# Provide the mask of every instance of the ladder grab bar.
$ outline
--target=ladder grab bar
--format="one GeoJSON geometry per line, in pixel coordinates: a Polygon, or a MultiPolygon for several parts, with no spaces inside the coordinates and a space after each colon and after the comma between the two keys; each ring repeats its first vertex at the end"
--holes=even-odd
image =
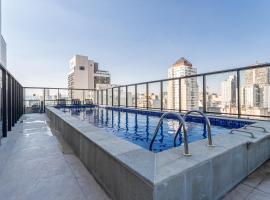
{"type": "Polygon", "coordinates": [[[242,128],[245,129],[247,129],[249,127],[261,129],[266,133],[267,133],[267,131],[264,127],[252,125],[246,125],[242,128]]]}
{"type": "MultiPolygon", "coordinates": [[[[191,154],[189,152],[188,146],[187,131],[185,122],[182,116],[179,114],[172,112],[167,112],[165,113],[161,116],[161,117],[157,126],[155,130],[154,135],[152,139],[150,144],[149,149],[150,150],[152,151],[152,147],[158,132],[160,127],[163,122],[163,120],[166,116],[170,115],[174,115],[179,120],[181,128],[182,127],[183,127],[184,139],[184,155],[186,156],[190,156],[191,154]]],[[[178,131],[176,132],[179,132],[179,128],[178,131]]]]}
{"type": "Polygon", "coordinates": [[[248,131],[236,129],[233,129],[228,133],[233,134],[233,132],[241,132],[250,134],[251,138],[256,138],[253,133],[248,131]]]}
{"type": "MultiPolygon", "coordinates": [[[[212,134],[210,121],[209,119],[202,111],[198,110],[191,110],[189,111],[185,114],[183,118],[184,118],[185,121],[186,119],[186,118],[189,114],[193,113],[197,113],[203,116],[204,119],[205,117],[205,121],[207,125],[208,141],[208,146],[214,146],[212,142],[212,134]]],[[[179,130],[176,134],[174,138],[174,146],[176,146],[176,142],[177,138],[180,133],[181,127],[183,125],[180,125],[179,130]]]]}

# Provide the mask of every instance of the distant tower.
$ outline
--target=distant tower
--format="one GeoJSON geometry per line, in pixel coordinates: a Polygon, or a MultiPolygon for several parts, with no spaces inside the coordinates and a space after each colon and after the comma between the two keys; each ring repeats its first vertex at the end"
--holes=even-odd
{"type": "MultiPolygon", "coordinates": [[[[198,89],[197,78],[195,77],[191,77],[193,78],[183,79],[181,83],[181,109],[184,110],[198,109],[198,89]]],[[[168,78],[173,78],[187,76],[197,74],[197,69],[193,67],[191,63],[189,61],[182,57],[173,64],[168,70],[168,78]]],[[[179,97],[180,93],[179,92],[179,82],[178,80],[168,81],[168,109],[180,110],[179,109],[179,104],[180,106],[179,97]]]]}

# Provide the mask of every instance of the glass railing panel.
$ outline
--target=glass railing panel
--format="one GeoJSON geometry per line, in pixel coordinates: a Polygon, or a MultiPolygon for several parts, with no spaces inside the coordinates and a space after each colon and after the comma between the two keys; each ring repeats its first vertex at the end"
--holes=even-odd
{"type": "Polygon", "coordinates": [[[84,104],[96,104],[96,91],[92,90],[84,90],[84,104]]]}
{"type": "Polygon", "coordinates": [[[72,89],[72,99],[75,101],[77,102],[75,103],[84,104],[84,90],[82,90],[72,89]]]}
{"type": "Polygon", "coordinates": [[[65,104],[67,105],[71,104],[71,90],[65,89],[59,89],[59,102],[57,103],[61,104],[65,104]]]}
{"type": "Polygon", "coordinates": [[[25,113],[32,113],[41,112],[41,108],[42,110],[44,106],[44,89],[30,88],[25,88],[24,95],[24,105],[25,113]]]}
{"type": "Polygon", "coordinates": [[[113,88],[113,106],[119,106],[119,88],[113,88]]]}
{"type": "Polygon", "coordinates": [[[135,85],[130,85],[132,86],[128,86],[127,89],[128,89],[127,93],[127,97],[128,107],[135,107],[135,85]]]}
{"type": "Polygon", "coordinates": [[[57,105],[58,93],[58,89],[45,89],[45,105],[48,106],[53,106],[57,105]]]}
{"type": "Polygon", "coordinates": [[[196,77],[185,78],[181,78],[181,101],[180,99],[181,105],[181,111],[198,110],[203,110],[203,77],[201,76],[194,76],[196,77]]]}
{"type": "Polygon", "coordinates": [[[102,105],[107,105],[107,101],[106,98],[107,100],[106,94],[107,96],[106,90],[102,90],[102,105]]]}
{"type": "Polygon", "coordinates": [[[120,87],[120,106],[122,106],[126,107],[126,87],[120,87]]]}
{"type": "Polygon", "coordinates": [[[225,114],[238,114],[237,97],[237,73],[235,72],[228,72],[226,73],[221,73],[210,75],[208,75],[204,78],[206,78],[206,111],[209,112],[225,114]]]}
{"type": "Polygon", "coordinates": [[[149,83],[148,86],[148,105],[149,109],[161,109],[161,83],[159,82],[155,82],[153,83],[149,83]]]}
{"type": "Polygon", "coordinates": [[[112,89],[108,89],[108,105],[111,106],[112,106],[112,89]]]}
{"type": "Polygon", "coordinates": [[[172,110],[179,111],[180,106],[179,99],[179,79],[175,79],[177,80],[173,80],[163,81],[163,109],[166,110],[172,110]]]}
{"type": "Polygon", "coordinates": [[[263,116],[270,117],[270,67],[261,67],[263,68],[259,68],[244,70],[240,71],[240,101],[241,115],[244,116],[263,116]]]}
{"type": "Polygon", "coordinates": [[[147,97],[146,88],[146,84],[141,84],[137,85],[137,107],[140,108],[147,108],[147,97]]]}

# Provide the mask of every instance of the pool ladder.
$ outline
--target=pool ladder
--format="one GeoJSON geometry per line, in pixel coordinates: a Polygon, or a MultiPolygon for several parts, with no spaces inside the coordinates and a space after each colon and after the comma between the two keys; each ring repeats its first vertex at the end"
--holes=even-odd
{"type": "MultiPolygon", "coordinates": [[[[251,134],[250,135],[251,138],[256,138],[254,135],[254,133],[247,130],[236,129],[232,129],[230,132],[230,134],[233,134],[233,132],[239,132],[251,134]]],[[[252,125],[246,125],[241,129],[248,129],[249,127],[253,128],[262,129],[264,133],[267,133],[267,131],[264,127],[252,125]]]]}
{"type": "MultiPolygon", "coordinates": [[[[212,142],[212,134],[210,121],[209,119],[202,111],[198,110],[191,110],[189,111],[185,114],[183,118],[184,118],[185,121],[186,119],[186,118],[189,114],[193,113],[197,113],[201,115],[202,115],[205,120],[207,126],[208,142],[208,146],[214,147],[212,146],[214,146],[212,142]]],[[[175,134],[174,141],[174,146],[176,146],[176,141],[179,134],[179,130],[178,132],[175,134]]],[[[181,123],[179,129],[180,131],[181,129],[182,124],[181,123]]]]}
{"type": "Polygon", "coordinates": [[[184,141],[184,153],[182,153],[186,156],[190,156],[188,145],[187,130],[185,120],[188,115],[192,113],[198,113],[202,115],[205,119],[206,125],[207,123],[208,141],[208,146],[214,146],[212,143],[211,127],[209,118],[202,112],[198,110],[190,110],[192,111],[188,111],[183,118],[180,114],[173,112],[167,112],[162,115],[157,126],[155,130],[154,135],[152,139],[150,144],[149,149],[150,150],[152,151],[152,147],[158,132],[160,128],[164,118],[169,115],[174,115],[179,120],[180,124],[180,125],[175,135],[174,140],[174,146],[176,146],[176,140],[181,131],[181,130],[183,126],[184,141]]]}
{"type": "Polygon", "coordinates": [[[234,132],[238,132],[247,133],[249,134],[251,138],[255,138],[254,134],[252,132],[238,129],[233,129],[228,133],[233,134],[234,132]]]}
{"type": "Polygon", "coordinates": [[[267,133],[267,131],[264,127],[252,125],[246,125],[242,128],[245,129],[246,129],[250,127],[260,129],[262,129],[264,133],[267,133]]]}
{"type": "Polygon", "coordinates": [[[155,130],[154,135],[152,139],[150,144],[149,149],[150,150],[152,151],[152,147],[155,139],[159,130],[159,129],[161,126],[163,122],[163,120],[166,116],[170,115],[174,115],[179,121],[182,126],[177,130],[177,134],[180,130],[181,132],[181,127],[183,127],[184,139],[184,155],[186,156],[190,156],[191,154],[189,152],[188,146],[187,131],[185,122],[183,118],[180,114],[172,112],[167,112],[165,113],[161,116],[161,117],[157,126],[155,130]]]}

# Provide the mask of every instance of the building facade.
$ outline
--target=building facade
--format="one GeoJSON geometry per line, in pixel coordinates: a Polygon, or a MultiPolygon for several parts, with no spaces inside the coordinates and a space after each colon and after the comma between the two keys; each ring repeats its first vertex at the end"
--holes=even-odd
{"type": "Polygon", "coordinates": [[[270,111],[270,70],[269,66],[264,68],[252,69],[244,71],[244,79],[243,84],[241,88],[241,114],[252,115],[269,115],[270,111]]]}
{"type": "Polygon", "coordinates": [[[236,112],[237,104],[237,96],[237,80],[236,75],[229,75],[227,79],[221,82],[221,111],[225,113],[232,113],[236,112]]]}
{"type": "Polygon", "coordinates": [[[6,47],[6,43],[2,35],[1,19],[1,0],[0,1],[0,63],[5,67],[7,67],[7,62],[6,47]]]}
{"type": "MultiPolygon", "coordinates": [[[[109,72],[107,71],[99,70],[99,66],[98,63],[93,60],[89,60],[87,56],[77,55],[75,55],[70,61],[70,71],[68,74],[68,88],[73,89],[103,89],[109,86],[111,86],[111,76],[109,72]]],[[[74,99],[81,99],[82,97],[82,92],[80,91],[73,91],[73,93],[68,95],[70,96],[74,99]]]]}
{"type": "MultiPolygon", "coordinates": [[[[196,77],[191,77],[193,78],[182,79],[181,83],[177,80],[173,80],[168,82],[167,91],[168,92],[167,97],[167,108],[170,109],[175,110],[179,110],[181,105],[181,109],[184,110],[198,109],[199,107],[199,99],[197,79],[196,77]],[[179,90],[180,84],[181,86],[181,102],[179,102],[180,91],[179,90]]],[[[189,61],[182,57],[173,64],[168,70],[168,78],[173,78],[187,76],[197,74],[197,69],[193,67],[191,63],[189,61]]]]}

